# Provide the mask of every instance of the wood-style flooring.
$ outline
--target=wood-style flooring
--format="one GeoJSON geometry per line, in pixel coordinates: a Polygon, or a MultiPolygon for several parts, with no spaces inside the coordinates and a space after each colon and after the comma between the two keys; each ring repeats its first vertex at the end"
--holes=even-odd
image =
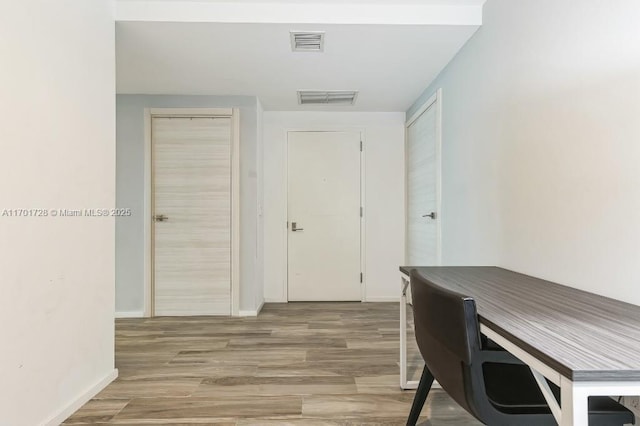
{"type": "MultiPolygon", "coordinates": [[[[65,425],[89,424],[146,425],[309,425],[405,425],[414,392],[399,390],[399,309],[396,303],[292,303],[287,304],[267,304],[257,318],[169,317],[146,319],[122,319],[116,321],[116,367],[120,370],[118,378],[65,422],[65,425]]],[[[480,425],[441,391],[433,390],[422,413],[424,425],[439,426],[480,425]]],[[[421,369],[419,355],[413,347],[410,353],[412,372],[418,378],[421,369]]]]}

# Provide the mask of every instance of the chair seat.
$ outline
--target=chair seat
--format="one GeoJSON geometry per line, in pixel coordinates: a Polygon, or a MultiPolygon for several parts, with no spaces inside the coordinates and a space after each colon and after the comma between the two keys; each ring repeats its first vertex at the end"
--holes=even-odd
{"type": "MultiPolygon", "coordinates": [[[[527,365],[488,363],[484,363],[483,368],[487,395],[492,405],[500,411],[510,414],[552,414],[538,386],[527,365]]],[[[632,412],[625,407],[609,397],[589,397],[589,414],[590,426],[599,426],[629,424],[635,424],[635,418],[632,412]]],[[[554,384],[548,383],[557,400],[560,400],[560,388],[554,384]]]]}

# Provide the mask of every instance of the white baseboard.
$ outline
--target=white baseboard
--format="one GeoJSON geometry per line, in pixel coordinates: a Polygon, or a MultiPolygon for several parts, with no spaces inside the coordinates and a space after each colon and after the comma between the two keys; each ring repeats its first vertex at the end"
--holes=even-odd
{"type": "Polygon", "coordinates": [[[368,297],[363,301],[366,302],[378,303],[383,302],[398,302],[398,304],[400,300],[399,296],[391,296],[387,297],[368,297]]]}
{"type": "Polygon", "coordinates": [[[79,395],[65,407],[62,408],[59,412],[43,423],[46,426],[58,426],[62,423],[107,386],[118,377],[118,370],[115,369],[110,372],[102,379],[90,387],[84,392],[79,395]]]}
{"type": "Polygon", "coordinates": [[[265,298],[265,303],[288,303],[288,301],[280,298],[265,298]]]}
{"type": "Polygon", "coordinates": [[[122,312],[116,312],[115,314],[115,318],[144,318],[145,316],[143,311],[124,311],[122,312]]]}
{"type": "Polygon", "coordinates": [[[257,317],[264,305],[265,301],[263,300],[256,310],[240,310],[238,314],[239,317],[257,317]]]}

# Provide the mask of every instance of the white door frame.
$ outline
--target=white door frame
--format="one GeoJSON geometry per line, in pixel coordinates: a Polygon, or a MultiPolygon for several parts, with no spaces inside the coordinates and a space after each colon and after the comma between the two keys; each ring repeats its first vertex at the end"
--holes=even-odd
{"type": "MultiPolygon", "coordinates": [[[[408,227],[408,176],[409,172],[406,166],[408,162],[408,141],[409,127],[425,112],[433,105],[435,105],[436,111],[436,138],[435,142],[436,164],[436,210],[437,214],[436,227],[436,264],[441,266],[442,260],[442,190],[441,184],[442,167],[441,163],[442,137],[442,89],[440,88],[413,114],[407,120],[405,124],[405,244],[404,257],[406,262],[408,258],[408,248],[406,242],[409,241],[407,233],[408,227]]],[[[409,265],[412,266],[423,266],[421,265],[409,265]]]]}
{"type": "Polygon", "coordinates": [[[288,236],[289,228],[288,224],[289,216],[288,208],[289,202],[289,160],[288,156],[289,150],[289,133],[296,132],[320,132],[331,133],[348,132],[359,133],[361,141],[360,164],[360,204],[362,208],[362,213],[360,219],[360,269],[362,274],[361,291],[361,301],[366,303],[366,287],[367,277],[365,272],[366,246],[365,224],[366,220],[365,195],[366,176],[365,169],[366,132],[364,128],[343,127],[321,126],[322,127],[305,128],[301,129],[297,128],[290,128],[285,130],[285,147],[286,179],[284,180],[285,202],[284,210],[286,214],[284,228],[284,253],[286,253],[283,267],[284,275],[284,299],[288,304],[288,236]]]}
{"type": "Polygon", "coordinates": [[[144,117],[145,138],[144,143],[144,264],[144,317],[153,317],[153,220],[153,197],[152,126],[152,117],[230,117],[232,122],[231,151],[231,316],[239,316],[240,260],[240,197],[239,184],[240,180],[239,129],[239,108],[145,108],[144,117]]]}

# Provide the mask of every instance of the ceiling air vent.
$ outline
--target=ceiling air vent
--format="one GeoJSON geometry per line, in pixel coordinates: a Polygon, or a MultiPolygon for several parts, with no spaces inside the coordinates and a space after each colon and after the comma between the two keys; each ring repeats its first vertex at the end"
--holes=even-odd
{"type": "Polygon", "coordinates": [[[354,105],[359,91],[322,91],[300,90],[298,93],[298,100],[301,105],[321,104],[326,105],[354,105]]]}
{"type": "Polygon", "coordinates": [[[320,31],[314,32],[305,32],[291,31],[291,44],[293,52],[323,52],[324,48],[324,32],[320,31]]]}

